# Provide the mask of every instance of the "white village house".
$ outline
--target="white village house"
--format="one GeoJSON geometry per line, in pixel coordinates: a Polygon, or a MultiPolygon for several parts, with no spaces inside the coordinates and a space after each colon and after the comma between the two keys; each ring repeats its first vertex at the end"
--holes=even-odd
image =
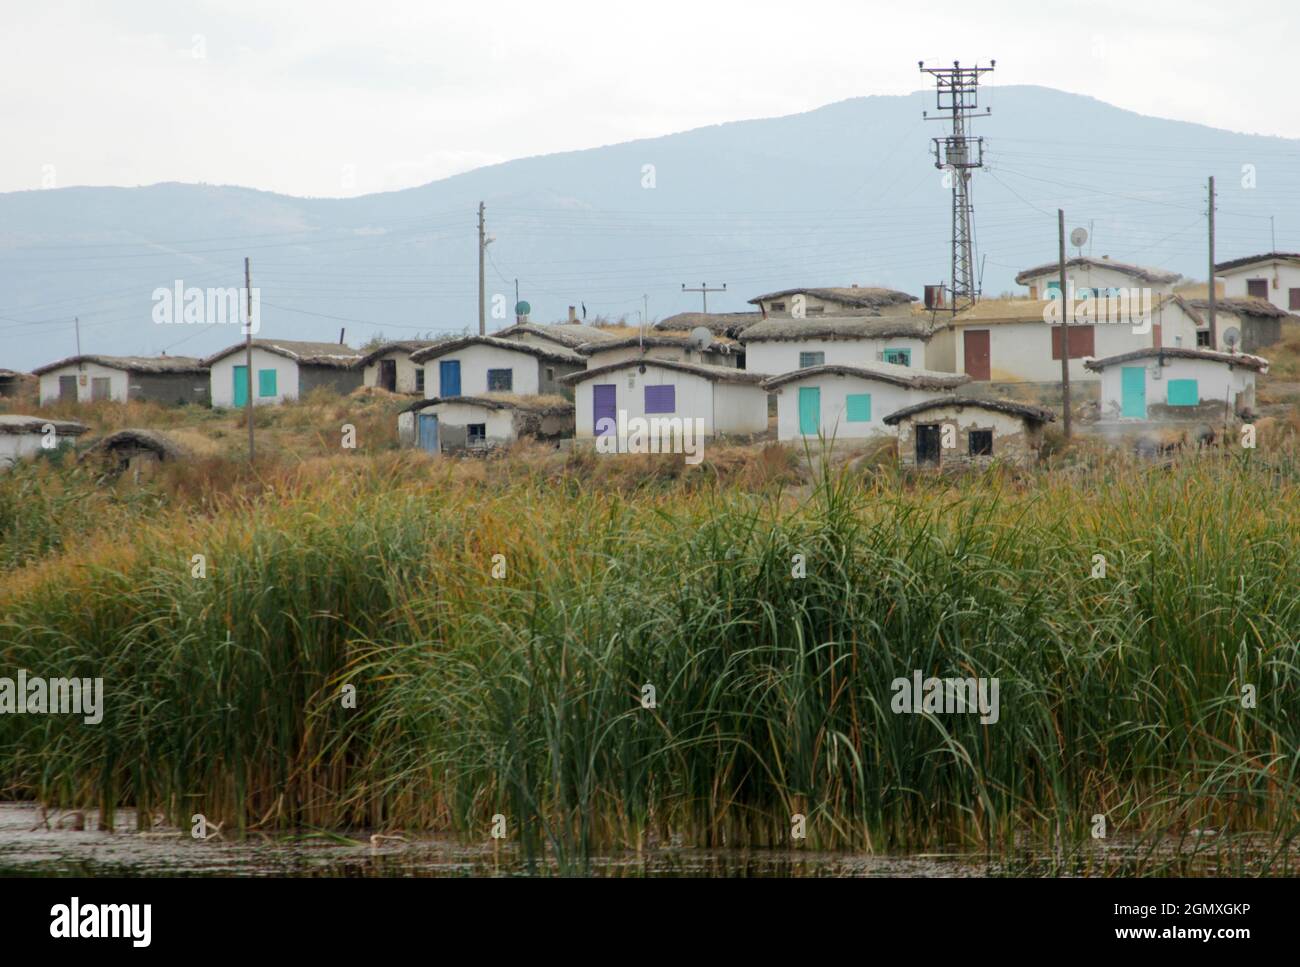
{"type": "Polygon", "coordinates": [[[874,361],[854,366],[835,364],[819,365],[768,378],[762,385],[777,398],[777,433],[779,441],[815,439],[820,435],[828,440],[861,439],[893,431],[884,424],[884,417],[905,406],[939,396],[950,395],[956,387],[969,381],[965,375],[934,372],[874,361]]]}
{"type": "Polygon", "coordinates": [[[1023,465],[1037,460],[1041,449],[1045,424],[1056,420],[1051,410],[1014,401],[956,396],[944,396],[913,404],[887,415],[884,420],[887,425],[897,427],[899,461],[906,466],[937,467],[979,465],[997,461],[1023,465]]]}
{"type": "Polygon", "coordinates": [[[174,356],[143,357],[82,354],[51,363],[33,370],[40,380],[40,404],[62,401],[88,402],[106,400],[120,402],[131,400],[152,400],[162,403],[207,403],[209,398],[209,383],[207,365],[197,358],[174,356]]]}
{"type": "Polygon", "coordinates": [[[656,358],[673,360],[701,365],[715,365],[739,368],[744,358],[743,349],[737,341],[728,337],[710,334],[707,344],[698,346],[689,332],[649,329],[643,332],[634,330],[608,335],[604,338],[578,347],[578,352],[587,357],[589,369],[631,359],[656,358]]]}
{"type": "Polygon", "coordinates": [[[555,395],[561,393],[563,376],[586,368],[586,357],[555,343],[493,336],[468,336],[436,344],[413,353],[412,362],[425,367],[424,390],[425,398],[479,397],[492,393],[506,393],[522,396],[555,395]]]}
{"type": "Polygon", "coordinates": [[[1267,373],[1269,361],[1257,356],[1239,353],[1231,354],[1204,349],[1163,347],[1159,349],[1150,348],[1085,362],[1086,367],[1101,378],[1101,421],[1141,420],[1169,420],[1222,421],[1226,416],[1253,412],[1255,408],[1255,381],[1258,374],[1267,373]]]}
{"type": "MultiPolygon", "coordinates": [[[[357,349],[337,343],[257,338],[252,341],[253,405],[275,404],[300,398],[317,388],[326,387],[343,395],[361,386],[363,372],[354,365],[363,357],[357,349]]],[[[241,407],[246,405],[249,384],[244,343],[237,343],[207,358],[203,363],[210,369],[211,401],[214,407],[241,407]]]]}
{"type": "Polygon", "coordinates": [[[489,394],[478,397],[466,396],[420,400],[405,408],[398,416],[399,443],[404,446],[416,446],[432,453],[503,446],[525,437],[546,441],[572,437],[574,430],[574,404],[560,396],[522,396],[511,394],[489,394]]]}
{"type": "Polygon", "coordinates": [[[1264,300],[1285,311],[1300,313],[1300,253],[1269,252],[1215,263],[1215,275],[1224,279],[1224,295],[1229,298],[1250,297],[1264,300]]]}
{"type": "Polygon", "coordinates": [[[854,315],[840,314],[800,319],[787,316],[774,316],[746,327],[740,335],[745,351],[745,368],[752,372],[776,375],[820,365],[858,366],[878,362],[939,371],[952,371],[951,332],[943,320],[932,320],[929,312],[915,313],[909,305],[905,311],[890,316],[854,315]]]}
{"type": "Polygon", "coordinates": [[[653,328],[660,331],[679,332],[690,332],[699,327],[704,327],[716,336],[725,336],[735,339],[746,327],[762,320],[764,316],[761,311],[754,311],[723,313],[684,312],[670,316],[655,323],[653,328]]]}
{"type": "Polygon", "coordinates": [[[362,370],[362,386],[376,387],[395,393],[423,394],[424,367],[411,361],[412,353],[436,344],[434,340],[400,340],[385,343],[366,353],[354,364],[362,370]]]}
{"type": "Polygon", "coordinates": [[[57,447],[66,443],[75,443],[76,439],[87,431],[87,427],[79,422],[55,420],[34,416],[14,414],[0,414],[0,470],[20,460],[57,447]]]}
{"type": "Polygon", "coordinates": [[[1200,325],[1196,346],[1202,348],[1212,348],[1222,352],[1240,351],[1254,353],[1279,341],[1282,335],[1282,322],[1287,319],[1299,319],[1269,301],[1256,297],[1216,297],[1214,346],[1210,345],[1211,336],[1208,320],[1208,300],[1200,298],[1188,300],[1189,308],[1194,312],[1200,325]]]}
{"type": "MultiPolygon", "coordinates": [[[[1174,284],[1182,277],[1177,273],[1115,261],[1106,256],[1098,258],[1080,256],[1066,260],[1065,264],[1067,292],[1072,285],[1077,299],[1089,295],[1104,295],[1120,289],[1150,288],[1153,298],[1172,294],[1174,284]]],[[[1020,271],[1015,278],[1016,283],[1029,287],[1029,299],[1045,299],[1054,297],[1054,293],[1059,292],[1059,263],[1054,261],[1020,271]]]]}
{"type": "Polygon", "coordinates": [[[768,427],[766,391],[761,386],[762,376],[729,367],[697,364],[665,359],[646,358],[625,360],[567,375],[563,382],[573,387],[575,408],[575,436],[582,440],[612,434],[624,436],[620,430],[631,419],[657,418],[662,421],[691,420],[704,436],[759,434],[768,427]]]}
{"type": "Polygon", "coordinates": [[[764,317],[783,316],[797,319],[822,316],[843,315],[860,316],[868,314],[909,316],[916,301],[915,297],[904,292],[883,287],[850,285],[846,287],[814,287],[792,288],[764,294],[749,300],[750,304],[759,306],[764,317]]]}

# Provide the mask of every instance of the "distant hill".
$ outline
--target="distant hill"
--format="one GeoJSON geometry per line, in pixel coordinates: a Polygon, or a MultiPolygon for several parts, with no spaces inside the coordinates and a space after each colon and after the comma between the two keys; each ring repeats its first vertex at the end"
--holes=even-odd
{"type": "MultiPolygon", "coordinates": [[[[246,254],[262,298],[262,335],[335,340],[341,327],[355,346],[381,332],[393,338],[477,327],[476,205],[488,205],[488,297],[512,314],[515,276],[537,322],[561,318],[569,305],[586,305],[588,317],[636,319],[646,294],[652,319],[699,308],[700,296],[682,293],[681,284],[727,284],[727,293],[709,296],[711,310],[739,310],[755,294],[792,285],[879,284],[920,294],[923,284],[948,280],[950,197],[928,151],[942,124],[921,120],[933,92],[904,96],[862,97],[789,117],[734,122],[641,141],[506,162],[403,191],[339,200],[297,198],[235,187],[171,184],[132,188],[72,188],[0,194],[0,366],[23,370],[76,351],[72,318],[79,315],[84,352],[206,354],[239,339],[234,328],[154,325],[151,294],[157,287],[240,285],[246,254]]],[[[1269,215],[1276,217],[1276,248],[1300,251],[1300,141],[1242,134],[1138,115],[1089,98],[1037,87],[991,87],[982,94],[995,113],[974,126],[987,140],[988,170],[975,174],[976,237],[986,293],[1013,291],[1015,270],[1056,256],[1056,207],[1066,208],[1068,227],[1092,225],[1092,253],[1205,277],[1205,178],[1214,173],[1219,185],[1219,258],[1272,248],[1269,215]]],[[[513,318],[489,319],[489,330],[511,323],[513,318]]]]}

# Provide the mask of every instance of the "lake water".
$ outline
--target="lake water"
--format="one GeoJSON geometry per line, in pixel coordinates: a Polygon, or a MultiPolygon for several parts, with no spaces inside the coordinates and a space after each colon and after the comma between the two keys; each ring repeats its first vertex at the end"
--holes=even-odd
{"type": "MultiPolygon", "coordinates": [[[[251,834],[244,840],[216,838],[200,841],[177,829],[139,833],[134,810],[119,810],[113,831],[96,830],[97,815],[87,812],[85,830],[43,827],[39,808],[27,803],[0,804],[0,876],[292,876],[315,877],[417,876],[438,877],[507,876],[535,874],[511,846],[468,845],[442,836],[370,843],[366,832],[348,838],[309,833],[299,836],[251,834]]],[[[1190,875],[1231,874],[1239,870],[1204,845],[1189,858],[1186,846],[1158,850],[1119,842],[1099,844],[1064,859],[1029,850],[1020,855],[995,859],[956,851],[902,856],[885,856],[803,850],[752,850],[661,848],[639,855],[631,851],[593,857],[587,872],[597,876],[852,877],[972,877],[1014,875],[1113,875],[1139,872],[1190,875]]],[[[73,821],[67,814],[49,814],[50,826],[73,821]]],[[[567,872],[552,865],[540,872],[567,872]]],[[[1292,859],[1291,872],[1300,866],[1292,859]]]]}

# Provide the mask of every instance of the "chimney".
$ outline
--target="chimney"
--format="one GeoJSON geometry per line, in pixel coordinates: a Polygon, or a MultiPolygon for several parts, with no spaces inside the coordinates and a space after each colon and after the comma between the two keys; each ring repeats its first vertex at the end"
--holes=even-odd
{"type": "Polygon", "coordinates": [[[344,341],[345,329],[341,328],[340,330],[339,345],[343,345],[344,341]]]}
{"type": "Polygon", "coordinates": [[[577,318],[576,307],[571,305],[568,308],[568,321],[571,323],[577,323],[577,318]]]}

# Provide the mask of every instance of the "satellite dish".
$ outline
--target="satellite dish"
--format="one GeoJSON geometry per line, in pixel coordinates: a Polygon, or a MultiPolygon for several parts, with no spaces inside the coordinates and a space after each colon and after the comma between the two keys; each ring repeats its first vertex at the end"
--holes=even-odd
{"type": "Polygon", "coordinates": [[[688,340],[690,346],[700,351],[707,349],[711,344],[713,340],[713,334],[707,327],[701,326],[697,326],[690,333],[688,340]]]}
{"type": "Polygon", "coordinates": [[[1223,339],[1226,346],[1233,350],[1240,342],[1241,334],[1238,328],[1234,327],[1229,327],[1224,330],[1223,339]]]}
{"type": "Polygon", "coordinates": [[[516,302],[515,311],[516,316],[526,316],[531,314],[531,304],[525,300],[516,302]]]}
{"type": "Polygon", "coordinates": [[[1078,249],[1081,249],[1088,239],[1088,231],[1081,226],[1072,230],[1070,237],[1070,243],[1078,249]]]}

